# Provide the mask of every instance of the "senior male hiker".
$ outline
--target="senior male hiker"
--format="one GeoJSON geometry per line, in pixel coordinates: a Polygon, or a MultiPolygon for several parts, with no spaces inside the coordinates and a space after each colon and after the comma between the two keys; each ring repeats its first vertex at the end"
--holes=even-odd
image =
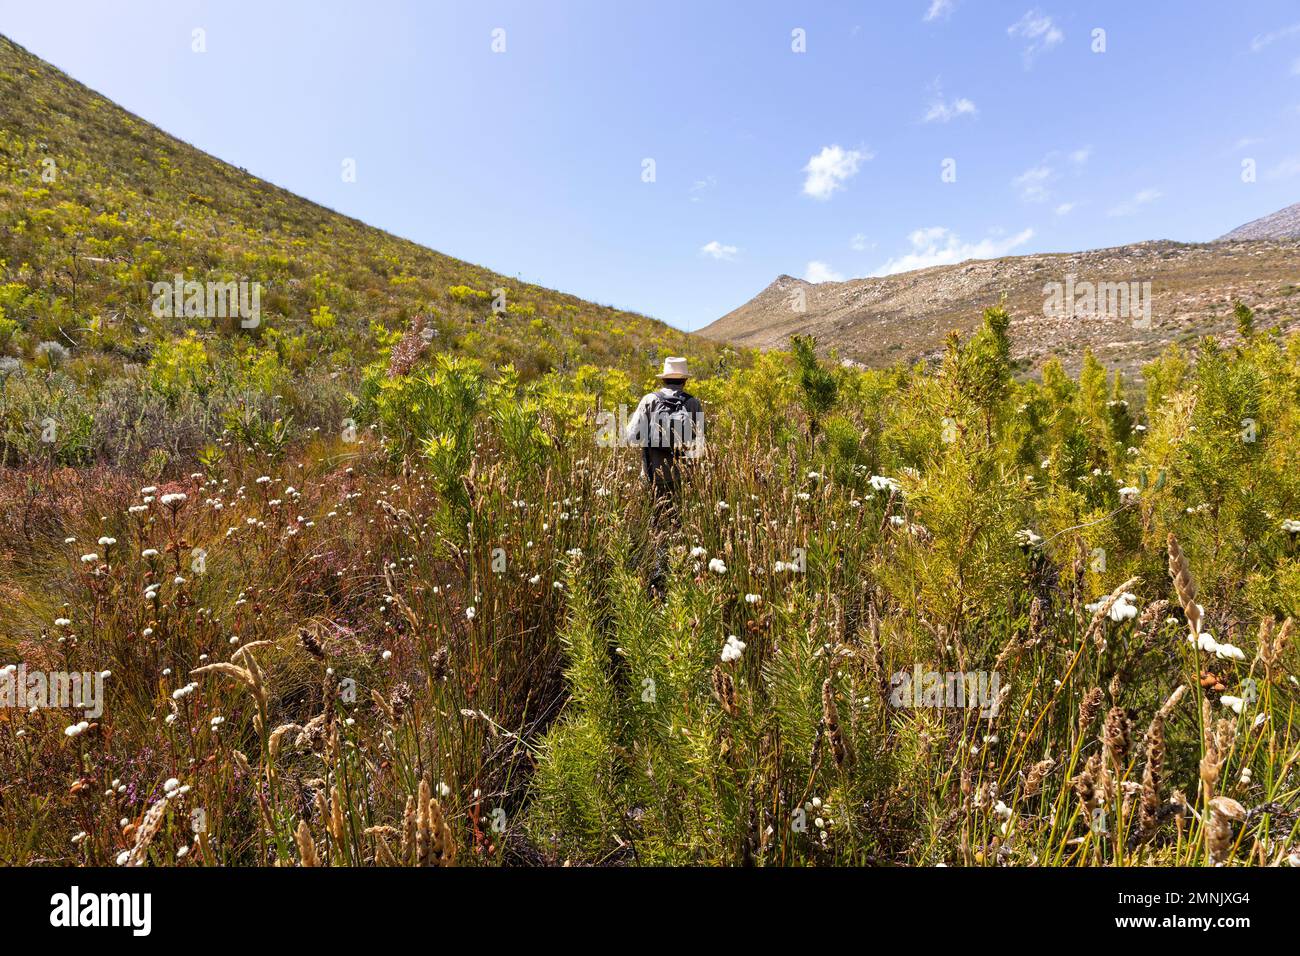
{"type": "Polygon", "coordinates": [[[628,444],[641,447],[643,474],[652,495],[652,534],[654,538],[654,566],[651,573],[651,589],[659,593],[666,574],[666,533],[678,525],[677,501],[680,491],[680,461],[700,456],[704,446],[704,418],[701,401],[684,390],[689,374],[685,357],[667,357],[657,377],[662,384],[659,389],[644,396],[628,422],[625,437],[628,444]]]}

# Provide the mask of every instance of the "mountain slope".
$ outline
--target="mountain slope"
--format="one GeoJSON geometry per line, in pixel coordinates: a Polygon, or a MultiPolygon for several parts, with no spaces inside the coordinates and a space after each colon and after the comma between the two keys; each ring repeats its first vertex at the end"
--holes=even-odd
{"type": "Polygon", "coordinates": [[[949,329],[972,330],[984,309],[1005,300],[1014,320],[1010,331],[1016,358],[1032,368],[1054,354],[1076,367],[1089,346],[1109,365],[1131,370],[1173,342],[1191,343],[1204,334],[1230,335],[1235,326],[1233,303],[1239,299],[1258,310],[1258,325],[1291,324],[1291,316],[1300,316],[1300,286],[1296,286],[1300,240],[1229,242],[1198,245],[1159,241],[1078,253],[1016,256],[933,267],[890,276],[814,284],[783,275],[748,302],[701,330],[701,334],[720,341],[762,348],[784,347],[793,333],[814,333],[822,350],[835,349],[843,357],[875,366],[939,355],[949,329]],[[1131,317],[1104,315],[1081,307],[1072,318],[1046,309],[1049,282],[1064,285],[1072,275],[1075,282],[1116,283],[1150,282],[1151,328],[1135,328],[1131,317]],[[805,311],[797,311],[801,294],[805,311]]]}
{"type": "Polygon", "coordinates": [[[1261,240],[1274,239],[1300,239],[1300,202],[1240,226],[1221,237],[1218,241],[1261,240]]]}
{"type": "Polygon", "coordinates": [[[90,349],[136,362],[146,360],[158,343],[191,327],[203,338],[219,338],[227,331],[208,321],[157,320],[151,313],[151,284],[181,273],[189,279],[224,281],[243,278],[262,284],[262,328],[236,335],[243,344],[304,335],[308,362],[325,362],[344,375],[369,358],[384,330],[399,331],[418,313],[431,314],[441,347],[470,354],[492,363],[515,362],[525,378],[586,362],[623,367],[636,380],[648,375],[660,355],[715,350],[660,322],[515,280],[419,246],[309,202],[180,142],[85,87],[5,38],[0,39],[0,305],[10,324],[0,335],[0,356],[30,359],[39,343],[50,340],[82,356],[90,349]],[[494,289],[505,289],[506,314],[493,315],[494,289]]]}

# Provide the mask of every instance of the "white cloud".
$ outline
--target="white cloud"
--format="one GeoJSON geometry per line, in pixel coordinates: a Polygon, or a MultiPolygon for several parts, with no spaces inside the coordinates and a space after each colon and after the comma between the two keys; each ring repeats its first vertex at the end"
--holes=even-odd
{"type": "Polygon", "coordinates": [[[1267,171],[1264,175],[1265,179],[1272,180],[1287,179],[1300,174],[1300,156],[1293,156],[1287,158],[1267,171]]]}
{"type": "Polygon", "coordinates": [[[923,19],[926,22],[930,22],[940,19],[947,19],[953,11],[955,6],[955,0],[932,0],[923,19]]]}
{"type": "Polygon", "coordinates": [[[1139,207],[1153,202],[1163,196],[1160,191],[1154,188],[1148,188],[1139,191],[1131,199],[1123,201],[1110,209],[1107,214],[1112,217],[1125,216],[1135,213],[1139,207]]]}
{"type": "Polygon", "coordinates": [[[1001,257],[1030,240],[1034,234],[1033,229],[1028,228],[1012,236],[991,236],[974,243],[963,243],[957,234],[945,227],[928,227],[915,230],[908,236],[912,251],[888,261],[874,274],[881,276],[941,265],[958,263],[970,259],[984,259],[1001,257]]]}
{"type": "Polygon", "coordinates": [[[1058,216],[1063,216],[1067,215],[1079,206],[1077,202],[1065,202],[1056,206],[1054,213],[1058,216]]]}
{"type": "Polygon", "coordinates": [[[1300,76],[1300,58],[1298,58],[1292,63],[1291,74],[1293,75],[1300,76]]]}
{"type": "Polygon", "coordinates": [[[922,122],[946,122],[963,115],[975,116],[978,112],[975,104],[967,98],[959,98],[949,102],[944,102],[941,98],[932,102],[922,122]]]}
{"type": "Polygon", "coordinates": [[[1051,196],[1048,186],[1055,178],[1055,173],[1052,168],[1044,163],[1027,170],[1012,180],[1012,184],[1019,190],[1021,199],[1027,202],[1044,202],[1051,196]]]}
{"type": "Polygon", "coordinates": [[[1278,40],[1300,33],[1300,23],[1296,23],[1265,34],[1258,35],[1251,41],[1251,51],[1257,53],[1278,40]]]}
{"type": "Polygon", "coordinates": [[[1040,163],[1026,170],[1012,180],[1012,184],[1019,192],[1022,201],[1036,203],[1046,202],[1053,197],[1053,187],[1062,176],[1061,163],[1065,164],[1065,172],[1077,175],[1087,163],[1091,155],[1091,145],[1077,148],[1067,153],[1056,151],[1049,152],[1040,163]]]}
{"type": "Polygon", "coordinates": [[[804,277],[805,281],[812,283],[831,282],[837,282],[844,281],[844,276],[836,272],[826,263],[814,260],[808,263],[804,277]]]}
{"type": "Polygon", "coordinates": [[[845,150],[837,145],[823,147],[820,153],[813,156],[802,170],[807,174],[803,187],[803,193],[817,200],[828,200],[837,189],[843,188],[845,182],[857,173],[860,164],[873,158],[873,154],[864,150],[845,150]]]}
{"type": "Polygon", "coordinates": [[[710,175],[703,179],[697,180],[693,183],[690,189],[690,201],[694,203],[701,202],[704,194],[716,186],[716,176],[710,175]]]}
{"type": "Polygon", "coordinates": [[[739,251],[738,247],[731,245],[726,245],[721,243],[714,239],[699,249],[700,254],[717,260],[728,261],[734,261],[739,251]]]}
{"type": "Polygon", "coordinates": [[[1033,62],[1040,54],[1053,48],[1063,42],[1063,33],[1054,23],[1051,17],[1034,8],[1025,13],[1021,19],[1008,28],[1008,36],[1020,37],[1028,41],[1022,54],[1026,70],[1030,68],[1033,62]]]}
{"type": "Polygon", "coordinates": [[[850,246],[853,251],[859,252],[863,252],[875,247],[876,242],[870,242],[864,233],[859,232],[852,237],[850,241],[850,246]]]}

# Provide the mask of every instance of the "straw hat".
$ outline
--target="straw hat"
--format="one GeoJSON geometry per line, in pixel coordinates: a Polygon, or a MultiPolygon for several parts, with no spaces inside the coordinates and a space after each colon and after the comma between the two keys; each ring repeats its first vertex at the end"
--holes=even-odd
{"type": "Polygon", "coordinates": [[[683,357],[668,357],[664,359],[663,371],[655,377],[659,379],[684,379],[689,377],[687,366],[687,359],[683,357]]]}

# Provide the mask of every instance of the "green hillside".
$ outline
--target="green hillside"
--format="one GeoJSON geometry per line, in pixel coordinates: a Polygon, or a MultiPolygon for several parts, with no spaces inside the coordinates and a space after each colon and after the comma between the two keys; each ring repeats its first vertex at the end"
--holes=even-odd
{"type": "MultiPolygon", "coordinates": [[[[508,278],[398,238],[293,195],[168,136],[0,36],[0,375],[14,372],[21,363],[62,366],[54,386],[68,389],[64,400],[96,410],[105,384],[122,375],[149,375],[167,391],[168,379],[196,379],[205,391],[207,419],[241,395],[281,396],[279,411],[304,426],[332,420],[363,365],[380,358],[417,316],[426,316],[424,338],[434,349],[476,357],[491,367],[513,363],[525,383],[554,370],[573,373],[585,364],[622,369],[637,386],[652,373],[663,355],[687,352],[706,362],[720,351],[656,321],[508,278]],[[172,283],[178,273],[188,281],[261,283],[260,321],[256,329],[213,318],[158,318],[152,313],[154,282],[172,283]],[[191,334],[201,345],[203,356],[191,345],[168,344],[191,334]]],[[[95,425],[85,424],[90,444],[64,449],[68,461],[121,452],[94,438],[95,425]]],[[[9,461],[22,441],[11,392],[5,446],[9,461]]],[[[211,429],[194,421],[184,435],[162,437],[179,450],[211,429]]],[[[128,404],[117,418],[140,414],[139,400],[127,402],[120,382],[108,398],[128,404]]]]}

